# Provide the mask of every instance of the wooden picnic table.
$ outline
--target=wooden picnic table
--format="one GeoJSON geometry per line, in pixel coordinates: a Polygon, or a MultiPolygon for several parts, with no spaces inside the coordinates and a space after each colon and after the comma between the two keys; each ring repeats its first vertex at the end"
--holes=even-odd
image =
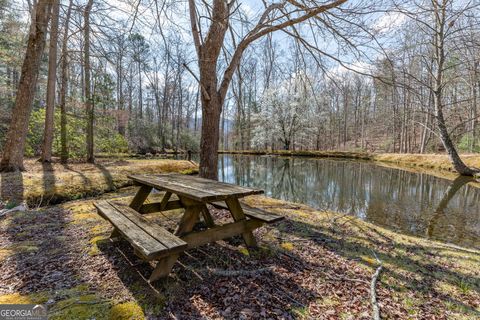
{"type": "Polygon", "coordinates": [[[112,233],[111,238],[122,236],[130,242],[138,255],[147,260],[157,260],[158,262],[149,280],[154,281],[169,274],[180,253],[188,249],[241,234],[247,247],[252,248],[257,246],[256,240],[251,231],[266,223],[270,223],[283,219],[283,217],[258,209],[240,203],[239,199],[249,195],[262,194],[263,190],[259,189],[243,187],[202,178],[178,174],[165,174],[147,175],[129,175],[139,189],[128,207],[111,201],[102,201],[95,203],[100,215],[109,220],[115,227],[112,233]],[[184,212],[173,234],[161,226],[145,219],[142,215],[175,209],[184,208],[184,212]],[[217,225],[209,211],[207,204],[228,210],[231,214],[234,222],[221,225],[217,225]],[[144,203],[153,189],[166,192],[161,201],[154,203],[144,203]],[[191,231],[202,216],[206,229],[199,231],[191,231]]]}

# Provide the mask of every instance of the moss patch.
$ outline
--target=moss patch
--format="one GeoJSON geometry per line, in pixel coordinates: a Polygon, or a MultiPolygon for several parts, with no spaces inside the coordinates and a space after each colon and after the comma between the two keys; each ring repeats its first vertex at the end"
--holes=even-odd
{"type": "Polygon", "coordinates": [[[109,318],[112,320],[138,320],[146,318],[142,309],[136,302],[127,302],[125,303],[117,304],[111,308],[109,318]]]}
{"type": "Polygon", "coordinates": [[[61,301],[55,304],[49,311],[49,319],[108,319],[107,315],[109,314],[110,305],[110,301],[106,300],[102,300],[94,294],[89,294],[70,298],[61,301]]]}

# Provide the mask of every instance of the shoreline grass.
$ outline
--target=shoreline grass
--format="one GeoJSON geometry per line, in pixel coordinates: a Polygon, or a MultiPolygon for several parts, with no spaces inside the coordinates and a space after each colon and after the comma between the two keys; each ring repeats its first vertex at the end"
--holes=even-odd
{"type": "Polygon", "coordinates": [[[18,205],[24,200],[31,206],[40,206],[97,195],[131,185],[132,181],[126,177],[131,174],[147,174],[173,172],[188,174],[198,173],[198,167],[196,163],[182,160],[158,159],[147,160],[129,159],[111,159],[99,160],[96,164],[79,163],[59,164],[61,163],[42,164],[30,158],[25,162],[26,172],[16,172],[0,173],[0,198],[8,207],[18,205]]]}

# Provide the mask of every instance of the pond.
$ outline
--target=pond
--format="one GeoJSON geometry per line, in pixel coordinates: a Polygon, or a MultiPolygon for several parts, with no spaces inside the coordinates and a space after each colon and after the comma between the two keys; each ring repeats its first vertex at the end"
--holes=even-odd
{"type": "Polygon", "coordinates": [[[292,158],[272,156],[256,156],[219,154],[219,180],[240,185],[262,188],[267,196],[293,202],[302,203],[317,209],[334,211],[351,215],[383,227],[399,232],[469,247],[480,248],[480,189],[468,184],[473,179],[463,177],[450,181],[429,175],[384,167],[367,161],[335,159],[292,158]]]}

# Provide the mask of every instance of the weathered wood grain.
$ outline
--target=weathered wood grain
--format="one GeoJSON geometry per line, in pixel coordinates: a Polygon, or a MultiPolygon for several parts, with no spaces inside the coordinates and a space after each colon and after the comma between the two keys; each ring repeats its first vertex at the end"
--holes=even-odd
{"type": "Polygon", "coordinates": [[[143,185],[142,184],[136,194],[132,200],[130,204],[130,207],[138,211],[149,195],[152,189],[152,186],[143,185]]]}
{"type": "Polygon", "coordinates": [[[164,228],[157,224],[153,223],[131,208],[123,204],[118,203],[114,202],[109,203],[122,214],[151,236],[168,248],[167,252],[173,252],[184,251],[181,249],[185,249],[186,243],[180,239],[164,228]]]}
{"type": "Polygon", "coordinates": [[[129,176],[129,178],[140,184],[144,184],[161,190],[165,190],[179,195],[191,198],[195,200],[204,202],[224,200],[233,197],[238,198],[250,195],[263,193],[263,191],[259,189],[253,189],[206,179],[178,174],[164,174],[160,175],[137,175],[129,176]]]}
{"type": "Polygon", "coordinates": [[[249,219],[231,223],[220,226],[216,226],[202,231],[191,233],[181,237],[188,245],[188,249],[194,248],[205,244],[214,242],[220,240],[230,238],[241,233],[250,232],[255,229],[263,225],[263,222],[253,219],[249,219]]]}
{"type": "Polygon", "coordinates": [[[158,255],[158,253],[168,250],[163,244],[148,234],[134,223],[119,213],[111,204],[106,201],[99,201],[94,204],[100,215],[111,222],[121,235],[130,242],[133,247],[139,252],[144,259],[151,260],[158,255]]]}
{"type": "Polygon", "coordinates": [[[100,215],[109,220],[123,237],[128,240],[137,252],[146,260],[154,260],[170,254],[183,251],[186,247],[186,243],[163,228],[157,225],[151,223],[131,208],[127,206],[105,201],[99,201],[94,203],[100,215]]]}
{"type": "Polygon", "coordinates": [[[139,212],[142,214],[146,214],[164,211],[173,210],[183,208],[183,207],[182,203],[178,200],[174,201],[168,201],[166,205],[163,207],[162,203],[157,202],[145,204],[140,207],[139,212]]]}
{"type": "Polygon", "coordinates": [[[177,260],[179,256],[179,254],[174,254],[169,256],[168,256],[161,259],[157,262],[157,264],[149,278],[149,282],[151,283],[162,278],[167,277],[170,273],[173,266],[177,260]]]}
{"type": "MultiPolygon", "coordinates": [[[[243,203],[241,203],[241,206],[245,215],[248,217],[260,220],[265,222],[266,223],[272,223],[283,220],[285,218],[282,216],[280,216],[269,212],[258,208],[254,208],[243,203]]],[[[218,202],[212,202],[211,204],[216,207],[219,208],[224,209],[228,209],[228,207],[225,202],[221,201],[216,201],[218,202]]]]}
{"type": "MultiPolygon", "coordinates": [[[[246,220],[246,216],[244,214],[241,206],[238,200],[234,198],[230,198],[225,201],[235,221],[242,221],[246,220]]],[[[257,245],[256,240],[251,231],[245,231],[241,234],[247,247],[255,248],[257,245]]]]}

